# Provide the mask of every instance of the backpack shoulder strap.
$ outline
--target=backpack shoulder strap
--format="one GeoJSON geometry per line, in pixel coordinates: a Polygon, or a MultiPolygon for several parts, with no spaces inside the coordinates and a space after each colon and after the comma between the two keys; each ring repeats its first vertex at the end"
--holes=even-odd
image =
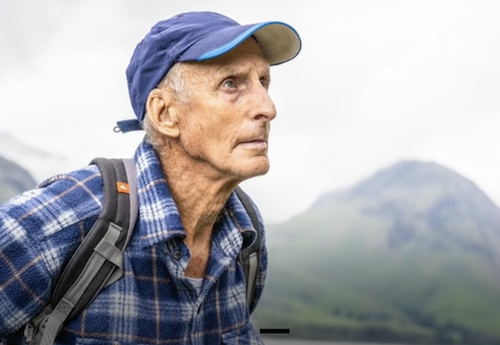
{"type": "Polygon", "coordinates": [[[134,228],[138,212],[136,180],[136,170],[132,160],[127,160],[96,158],[90,163],[98,166],[102,176],[104,197],[103,208],[99,217],[65,267],[59,278],[52,295],[51,302],[41,315],[35,319],[33,327],[39,329],[35,337],[26,335],[33,339],[27,339],[32,344],[49,345],[53,344],[64,322],[72,319],[81,313],[103,288],[120,278],[123,274],[123,255],[134,228]]]}
{"type": "MultiPolygon", "coordinates": [[[[129,210],[128,214],[129,218],[129,224],[127,230],[127,235],[122,252],[127,247],[134,230],[139,211],[138,199],[137,192],[137,172],[134,160],[131,158],[127,158],[121,160],[125,169],[126,175],[126,180],[128,184],[129,192],[128,190],[129,198],[129,210]]],[[[123,265],[119,269],[115,269],[112,274],[109,278],[105,286],[108,286],[112,284],[123,276],[123,265]]]]}
{"type": "Polygon", "coordinates": [[[246,284],[247,304],[249,309],[251,309],[254,297],[258,271],[261,259],[261,228],[259,223],[257,214],[249,198],[238,185],[235,190],[236,193],[243,205],[251,220],[254,227],[257,232],[257,237],[252,245],[240,251],[239,258],[241,265],[242,265],[246,280],[246,284]]]}

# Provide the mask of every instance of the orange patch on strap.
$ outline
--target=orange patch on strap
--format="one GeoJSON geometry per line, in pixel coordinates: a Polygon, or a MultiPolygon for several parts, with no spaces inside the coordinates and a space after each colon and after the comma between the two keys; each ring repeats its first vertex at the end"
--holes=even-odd
{"type": "Polygon", "coordinates": [[[117,191],[121,193],[131,194],[130,193],[129,184],[122,182],[116,182],[117,191]]]}

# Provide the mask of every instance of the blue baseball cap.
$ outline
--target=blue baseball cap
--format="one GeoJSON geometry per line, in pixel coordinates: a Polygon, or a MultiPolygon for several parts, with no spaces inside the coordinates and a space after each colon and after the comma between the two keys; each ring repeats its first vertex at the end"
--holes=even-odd
{"type": "Polygon", "coordinates": [[[277,65],[290,60],[297,56],[301,48],[301,41],[297,32],[290,25],[280,22],[265,22],[256,24],[242,25],[227,17],[213,12],[187,12],[157,23],[137,46],[126,71],[130,98],[136,117],[131,120],[118,121],[114,131],[123,133],[142,129],[141,124],[144,118],[146,101],[150,91],[157,87],[172,66],[177,62],[202,61],[215,58],[233,49],[251,36],[256,39],[264,55],[271,65],[277,65]]]}

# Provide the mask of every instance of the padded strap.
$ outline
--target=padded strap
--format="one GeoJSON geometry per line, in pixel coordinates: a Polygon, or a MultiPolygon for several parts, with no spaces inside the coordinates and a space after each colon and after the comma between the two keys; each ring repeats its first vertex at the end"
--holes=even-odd
{"type": "MultiPolygon", "coordinates": [[[[95,252],[99,254],[106,260],[112,262],[116,266],[122,270],[123,270],[123,256],[121,250],[117,248],[113,242],[111,242],[105,237],[99,243],[95,248],[95,252]]],[[[112,222],[110,225],[111,226],[115,225],[112,222]]]]}
{"type": "Polygon", "coordinates": [[[258,258],[259,256],[255,251],[248,256],[248,275],[246,276],[247,280],[247,288],[246,292],[247,296],[247,302],[249,309],[252,304],[255,291],[255,286],[257,279],[257,275],[259,264],[259,260],[258,258]]]}
{"type": "MultiPolygon", "coordinates": [[[[135,164],[134,159],[128,158],[126,159],[122,159],[125,169],[128,183],[129,187],[129,210],[129,227],[123,248],[124,251],[128,244],[133,233],[138,215],[138,209],[137,182],[137,173],[135,164]]],[[[123,265],[119,265],[117,269],[115,269],[109,278],[105,286],[109,286],[115,282],[123,276],[123,265]]]]}
{"type": "MultiPolygon", "coordinates": [[[[84,269],[76,281],[60,301],[46,320],[42,339],[40,345],[52,345],[63,324],[66,320],[84,293],[91,284],[105,262],[106,262],[107,258],[96,251],[95,251],[85,266],[84,269]]],[[[108,230],[100,243],[107,242],[114,246],[120,235],[122,230],[117,224],[110,223],[108,230]]]]}
{"type": "Polygon", "coordinates": [[[96,296],[102,289],[119,279],[123,274],[123,256],[135,226],[138,210],[136,179],[136,170],[133,160],[110,160],[99,158],[91,162],[98,165],[102,175],[104,194],[104,202],[103,209],[98,219],[68,263],[58,281],[52,300],[52,305],[57,304],[41,322],[38,331],[31,344],[52,345],[65,322],[79,314],[96,296]]]}
{"type": "Polygon", "coordinates": [[[75,305],[68,301],[64,298],[62,298],[52,312],[49,317],[44,320],[41,326],[43,329],[43,335],[40,341],[40,345],[52,345],[63,324],[73,309],[75,305]]]}
{"type": "Polygon", "coordinates": [[[239,257],[241,265],[242,265],[246,280],[247,305],[250,310],[251,308],[255,291],[258,269],[260,265],[261,255],[261,228],[259,223],[257,214],[247,195],[243,192],[239,186],[234,190],[242,203],[252,222],[253,226],[257,232],[257,238],[251,246],[240,251],[239,257]]]}

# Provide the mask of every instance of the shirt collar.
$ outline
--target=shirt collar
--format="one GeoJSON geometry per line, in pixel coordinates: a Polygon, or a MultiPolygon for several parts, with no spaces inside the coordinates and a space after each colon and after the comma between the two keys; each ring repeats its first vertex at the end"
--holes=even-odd
{"type": "MultiPolygon", "coordinates": [[[[137,184],[139,204],[139,219],[138,230],[139,240],[143,248],[177,237],[184,239],[186,235],[178,210],[162,170],[158,156],[150,144],[144,140],[137,149],[134,157],[137,170],[137,184]]],[[[242,238],[242,245],[243,249],[253,244],[257,237],[257,233],[253,226],[249,216],[235,192],[233,191],[220,215],[222,217],[229,217],[224,220],[234,225],[235,229],[242,238]]]]}

